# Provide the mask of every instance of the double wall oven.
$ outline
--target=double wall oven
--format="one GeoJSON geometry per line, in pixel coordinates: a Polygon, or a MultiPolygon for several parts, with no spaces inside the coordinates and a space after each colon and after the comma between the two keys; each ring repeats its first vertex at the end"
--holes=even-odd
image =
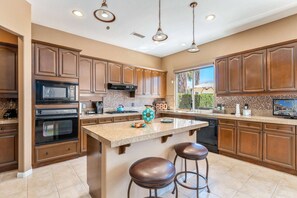
{"type": "Polygon", "coordinates": [[[78,84],[52,81],[48,81],[36,80],[36,103],[40,108],[36,108],[35,113],[35,146],[41,145],[60,142],[73,140],[77,140],[78,138],[78,84]],[[77,104],[77,107],[74,105],[77,104]]]}

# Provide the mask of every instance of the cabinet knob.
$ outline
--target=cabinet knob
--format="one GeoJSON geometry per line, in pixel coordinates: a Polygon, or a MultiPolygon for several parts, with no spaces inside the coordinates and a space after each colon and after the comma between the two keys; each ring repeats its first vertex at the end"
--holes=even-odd
{"type": "Polygon", "coordinates": [[[72,149],[68,148],[68,152],[69,151],[72,149]]]}
{"type": "Polygon", "coordinates": [[[2,126],[0,129],[1,130],[3,130],[2,126]]]}
{"type": "Polygon", "coordinates": [[[48,155],[48,152],[44,153],[47,155],[48,155]]]}

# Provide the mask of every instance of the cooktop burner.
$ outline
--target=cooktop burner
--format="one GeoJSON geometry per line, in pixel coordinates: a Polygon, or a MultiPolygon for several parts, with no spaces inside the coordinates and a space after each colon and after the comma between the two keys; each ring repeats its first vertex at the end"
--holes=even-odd
{"type": "Polygon", "coordinates": [[[117,114],[130,113],[138,113],[138,111],[120,111],[122,112],[118,111],[108,111],[110,112],[106,112],[104,113],[113,114],[117,114]]]}

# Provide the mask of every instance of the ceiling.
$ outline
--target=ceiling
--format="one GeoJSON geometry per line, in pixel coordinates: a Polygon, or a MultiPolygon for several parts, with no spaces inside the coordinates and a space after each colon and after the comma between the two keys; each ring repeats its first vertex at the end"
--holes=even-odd
{"type": "MultiPolygon", "coordinates": [[[[169,38],[165,41],[157,44],[152,41],[152,36],[156,33],[158,24],[158,0],[107,0],[108,7],[116,16],[116,21],[110,24],[101,22],[95,19],[92,12],[101,6],[102,0],[28,0],[32,5],[32,22],[38,24],[107,43],[152,55],[162,57],[187,49],[190,45],[192,41],[192,11],[189,5],[193,0],[162,0],[162,28],[169,38]],[[83,18],[72,15],[72,10],[79,10],[84,14],[83,18]],[[146,36],[142,39],[131,35],[132,31],[146,36]],[[109,31],[105,28],[110,25],[109,31]]],[[[248,29],[297,13],[297,1],[293,0],[200,0],[196,9],[196,43],[199,45],[248,29]],[[215,14],[216,18],[212,21],[206,21],[205,17],[210,14],[215,14]]]]}

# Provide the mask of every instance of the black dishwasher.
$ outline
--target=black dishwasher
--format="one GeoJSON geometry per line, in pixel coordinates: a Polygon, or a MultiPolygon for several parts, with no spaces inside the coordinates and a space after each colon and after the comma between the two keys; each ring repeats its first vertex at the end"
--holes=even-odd
{"type": "Polygon", "coordinates": [[[195,116],[195,120],[204,121],[209,123],[209,126],[207,127],[201,128],[200,131],[197,132],[197,143],[199,143],[203,145],[211,152],[218,153],[218,120],[214,118],[196,117],[195,116]]]}

